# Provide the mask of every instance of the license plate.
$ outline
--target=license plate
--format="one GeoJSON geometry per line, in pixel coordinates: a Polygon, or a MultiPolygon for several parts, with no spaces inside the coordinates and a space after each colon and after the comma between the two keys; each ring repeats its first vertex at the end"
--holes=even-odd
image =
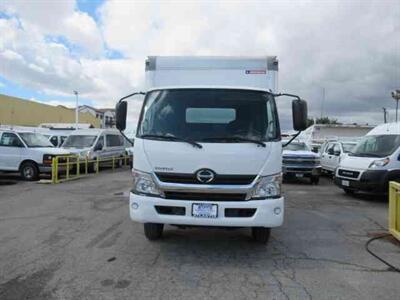
{"type": "Polygon", "coordinates": [[[193,217],[204,218],[217,218],[218,212],[218,205],[216,204],[202,203],[194,203],[192,206],[192,215],[193,217]]]}
{"type": "Polygon", "coordinates": [[[350,186],[350,182],[347,180],[342,180],[342,185],[345,186],[349,187],[350,186]]]}
{"type": "Polygon", "coordinates": [[[296,173],[295,176],[298,178],[302,178],[304,175],[300,173],[296,173]]]}

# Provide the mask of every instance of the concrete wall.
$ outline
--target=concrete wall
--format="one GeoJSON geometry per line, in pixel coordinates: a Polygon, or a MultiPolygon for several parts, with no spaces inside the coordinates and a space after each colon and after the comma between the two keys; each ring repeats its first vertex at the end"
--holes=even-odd
{"type": "MultiPolygon", "coordinates": [[[[36,102],[8,96],[0,94],[0,124],[3,125],[37,126],[42,123],[75,123],[75,110],[60,106],[56,106],[48,105],[36,102]]],[[[79,123],[88,123],[99,129],[101,122],[89,113],[79,113],[79,123]]]]}

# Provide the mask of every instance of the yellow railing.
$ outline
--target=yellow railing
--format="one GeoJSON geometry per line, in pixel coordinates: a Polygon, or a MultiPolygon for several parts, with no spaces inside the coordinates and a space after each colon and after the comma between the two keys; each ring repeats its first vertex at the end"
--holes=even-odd
{"type": "Polygon", "coordinates": [[[390,182],[389,189],[389,231],[396,239],[400,240],[400,183],[394,182],[390,182]]]}
{"type": "Polygon", "coordinates": [[[116,166],[128,166],[130,162],[131,157],[127,155],[123,156],[103,158],[96,157],[98,158],[90,160],[86,158],[84,159],[76,155],[66,155],[60,156],[53,157],[52,161],[52,165],[51,182],[53,184],[76,179],[86,176],[91,172],[98,174],[100,170],[100,166],[107,166],[111,165],[112,170],[114,170],[116,166]]]}

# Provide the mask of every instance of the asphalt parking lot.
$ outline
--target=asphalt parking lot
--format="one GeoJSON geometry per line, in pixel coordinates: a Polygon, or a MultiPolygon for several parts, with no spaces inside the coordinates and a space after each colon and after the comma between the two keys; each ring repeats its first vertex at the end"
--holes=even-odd
{"type": "MultiPolygon", "coordinates": [[[[350,197],[334,186],[329,178],[323,178],[318,186],[300,182],[286,183],[284,187],[286,198],[286,217],[284,226],[272,231],[272,238],[267,246],[253,243],[247,230],[188,229],[184,230],[167,227],[164,240],[154,242],[146,241],[141,225],[131,222],[128,216],[128,191],[132,182],[128,170],[120,170],[115,172],[106,171],[96,176],[57,185],[22,182],[12,185],[0,185],[0,299],[254,299],[397,299],[400,292],[400,274],[392,271],[365,251],[364,244],[371,237],[384,233],[387,226],[387,203],[385,199],[373,197],[350,197]]],[[[400,267],[400,246],[390,238],[373,242],[371,248],[386,259],[400,267]]],[[[9,181],[9,177],[0,180],[9,181]]]]}

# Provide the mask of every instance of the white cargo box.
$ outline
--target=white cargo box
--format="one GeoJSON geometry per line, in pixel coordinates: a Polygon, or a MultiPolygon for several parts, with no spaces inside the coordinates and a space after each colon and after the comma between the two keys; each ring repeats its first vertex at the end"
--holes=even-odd
{"type": "Polygon", "coordinates": [[[238,88],[238,87],[268,90],[275,92],[277,91],[278,77],[278,61],[276,56],[252,57],[183,56],[149,56],[146,62],[146,85],[147,89],[162,87],[192,87],[196,86],[217,87],[225,86],[238,88]]]}

